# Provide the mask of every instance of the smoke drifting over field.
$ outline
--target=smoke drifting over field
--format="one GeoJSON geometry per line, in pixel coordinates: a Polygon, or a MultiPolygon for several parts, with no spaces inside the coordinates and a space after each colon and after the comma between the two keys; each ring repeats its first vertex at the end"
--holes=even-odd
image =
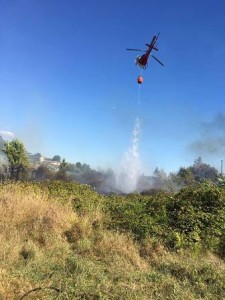
{"type": "Polygon", "coordinates": [[[196,154],[200,156],[211,155],[219,155],[224,154],[225,148],[225,116],[221,114],[217,114],[211,122],[203,122],[200,127],[200,137],[194,141],[194,142],[189,145],[189,149],[196,154]]]}

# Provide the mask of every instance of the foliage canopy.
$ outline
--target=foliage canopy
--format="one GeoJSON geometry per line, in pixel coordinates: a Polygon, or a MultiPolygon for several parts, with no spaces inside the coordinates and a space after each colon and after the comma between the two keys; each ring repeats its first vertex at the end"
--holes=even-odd
{"type": "Polygon", "coordinates": [[[24,179],[28,176],[27,175],[30,165],[29,160],[24,146],[22,142],[21,142],[17,139],[15,139],[10,142],[5,143],[5,148],[4,146],[3,152],[6,156],[9,162],[10,174],[11,179],[19,180],[20,179],[24,179]]]}

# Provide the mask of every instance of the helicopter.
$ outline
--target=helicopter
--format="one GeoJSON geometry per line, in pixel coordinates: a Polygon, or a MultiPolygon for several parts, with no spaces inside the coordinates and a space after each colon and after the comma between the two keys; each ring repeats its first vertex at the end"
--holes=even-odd
{"type": "Polygon", "coordinates": [[[159,32],[158,35],[153,36],[152,40],[150,44],[146,44],[147,47],[148,45],[148,49],[145,51],[139,49],[135,49],[129,48],[125,50],[132,51],[138,51],[145,52],[145,54],[137,56],[136,61],[135,60],[136,64],[137,65],[143,69],[146,69],[148,66],[148,62],[149,56],[153,57],[157,62],[163,66],[165,65],[157,58],[152,54],[151,55],[152,50],[154,50],[158,51],[158,48],[156,47],[156,43],[158,39],[159,35],[159,32]]]}

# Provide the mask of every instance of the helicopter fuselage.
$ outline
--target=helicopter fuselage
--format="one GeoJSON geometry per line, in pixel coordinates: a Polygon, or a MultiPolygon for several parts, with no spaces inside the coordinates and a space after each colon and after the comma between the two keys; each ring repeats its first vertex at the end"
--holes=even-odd
{"type": "Polygon", "coordinates": [[[154,47],[156,42],[158,38],[158,36],[154,36],[152,39],[152,40],[150,44],[146,44],[148,47],[148,49],[145,54],[141,55],[142,56],[137,56],[136,60],[136,64],[142,68],[144,69],[147,68],[148,62],[149,57],[153,49],[158,51],[158,49],[154,47]]]}
{"type": "MultiPolygon", "coordinates": [[[[148,65],[148,61],[151,55],[158,63],[159,63],[163,66],[164,66],[162,62],[157,59],[152,53],[152,50],[158,51],[158,48],[155,46],[159,36],[159,34],[154,36],[153,36],[152,40],[150,44],[146,44],[147,48],[148,47],[144,54],[136,57],[136,65],[137,65],[143,69],[146,69],[148,65]]],[[[137,51],[141,51],[143,50],[130,48],[126,50],[137,51]]]]}

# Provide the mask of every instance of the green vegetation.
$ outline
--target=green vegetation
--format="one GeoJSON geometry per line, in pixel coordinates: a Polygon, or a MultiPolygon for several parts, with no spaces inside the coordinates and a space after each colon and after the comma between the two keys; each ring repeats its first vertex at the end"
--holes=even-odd
{"type": "Polygon", "coordinates": [[[7,142],[2,150],[3,152],[6,156],[9,162],[10,176],[11,179],[19,180],[27,178],[28,171],[30,166],[29,161],[24,145],[18,140],[16,139],[10,142],[7,142]]]}
{"type": "Polygon", "coordinates": [[[67,179],[67,173],[66,175],[68,164],[65,159],[63,159],[60,164],[59,169],[56,173],[55,175],[55,179],[58,180],[62,180],[66,181],[67,179]]]}
{"type": "MultiPolygon", "coordinates": [[[[118,190],[117,177],[111,169],[94,171],[89,165],[78,162],[74,164],[67,162],[58,155],[54,155],[52,159],[42,157],[40,153],[36,153],[35,155],[31,155],[29,159],[23,143],[18,140],[14,140],[7,143],[0,136],[0,182],[8,179],[37,181],[54,180],[73,181],[87,184],[93,187],[100,193],[106,194],[112,192],[123,192],[118,190]],[[30,158],[32,163],[28,163],[30,158]]],[[[136,191],[145,191],[147,194],[150,190],[173,191],[178,191],[182,188],[190,186],[196,186],[206,180],[209,180],[217,185],[224,186],[225,178],[223,174],[219,174],[215,168],[203,162],[200,156],[194,162],[192,166],[186,167],[180,167],[178,171],[167,175],[164,170],[156,168],[151,176],[140,175],[137,181],[136,191]]]]}
{"type": "Polygon", "coordinates": [[[223,187],[219,187],[210,182],[206,182],[194,187],[187,187],[176,193],[155,192],[154,194],[139,194],[102,196],[98,194],[89,186],[70,182],[49,181],[41,183],[33,182],[4,182],[0,187],[0,299],[18,300],[27,299],[129,299],[164,300],[225,299],[225,229],[225,191],[223,187]]]}

